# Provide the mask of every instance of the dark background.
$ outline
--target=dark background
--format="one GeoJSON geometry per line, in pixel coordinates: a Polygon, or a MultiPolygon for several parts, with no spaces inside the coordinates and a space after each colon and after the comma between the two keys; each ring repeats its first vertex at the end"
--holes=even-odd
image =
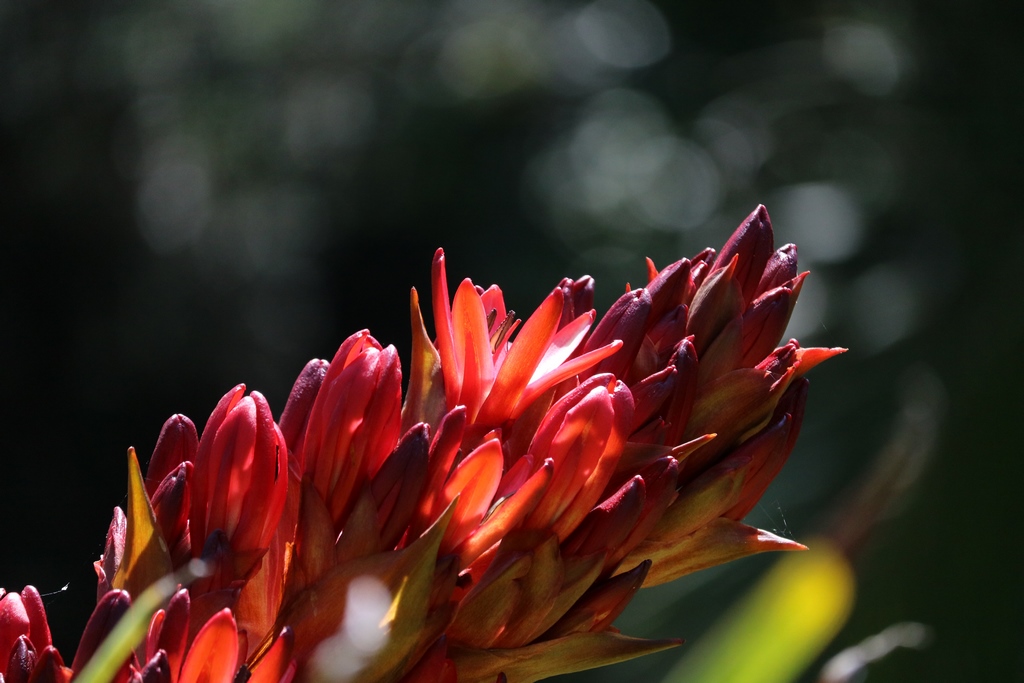
{"type": "MultiPolygon", "coordinates": [[[[408,287],[427,292],[433,248],[446,247],[450,277],[501,283],[511,308],[528,313],[563,275],[593,274],[602,306],[644,276],[643,255],[663,264],[722,242],[757,202],[769,206],[779,243],[795,241],[811,274],[790,330],[806,344],[849,346],[850,352],[816,370],[803,438],[783,475],[749,519],[802,541],[819,529],[839,493],[861,474],[889,436],[907,375],[938,377],[934,398],[946,397],[934,458],[893,519],[880,526],[858,559],[859,600],[831,654],[901,620],[919,620],[935,630],[929,650],[900,652],[872,669],[869,680],[1024,680],[1024,595],[1019,523],[1024,465],[1019,440],[1022,383],[1024,234],[1020,209],[1024,59],[1009,3],[887,2],[650,3],[646,0],[475,2],[222,0],[0,3],[0,323],[3,451],[0,478],[0,584],[11,591],[34,583],[47,597],[55,641],[69,660],[95,597],[91,562],[99,556],[112,507],[125,501],[125,448],[134,444],[145,462],[164,418],[181,411],[201,425],[220,396],[238,381],[263,392],[278,412],[297,373],[309,357],[329,357],[345,335],[365,327],[408,358],[408,287]]],[[[695,639],[768,562],[754,558],[637,600],[622,620],[627,633],[695,639]]],[[[679,652],[586,676],[585,680],[618,680],[664,670],[679,652]]]]}

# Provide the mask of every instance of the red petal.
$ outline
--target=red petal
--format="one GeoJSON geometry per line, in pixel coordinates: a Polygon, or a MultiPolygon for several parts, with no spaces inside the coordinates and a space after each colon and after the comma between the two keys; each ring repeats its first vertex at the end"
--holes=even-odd
{"type": "Polygon", "coordinates": [[[182,667],[178,683],[232,683],[238,668],[238,635],[235,621],[230,610],[226,608],[217,613],[200,629],[191,646],[182,667]]]}

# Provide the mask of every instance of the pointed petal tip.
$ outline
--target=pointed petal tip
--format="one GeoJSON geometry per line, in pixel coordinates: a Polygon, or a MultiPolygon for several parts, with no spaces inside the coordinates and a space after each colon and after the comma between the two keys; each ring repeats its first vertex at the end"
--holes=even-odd
{"type": "Polygon", "coordinates": [[[786,538],[762,529],[756,529],[752,540],[752,547],[756,547],[761,551],[779,551],[783,552],[798,551],[805,551],[810,548],[792,539],[786,538]]]}

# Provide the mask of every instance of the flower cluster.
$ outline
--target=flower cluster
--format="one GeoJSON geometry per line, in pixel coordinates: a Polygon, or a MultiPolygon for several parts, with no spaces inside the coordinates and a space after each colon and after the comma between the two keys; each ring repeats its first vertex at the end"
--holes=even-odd
{"type": "Polygon", "coordinates": [[[120,667],[117,683],[214,683],[316,680],[431,682],[526,681],[618,661],[678,644],[625,637],[610,626],[639,588],[761,551],[801,549],[799,544],[740,523],[784,464],[800,429],[807,393],[806,371],[842,350],[800,347],[794,339],[777,348],[803,283],[793,244],[775,250],[768,213],[760,206],[742,223],[719,254],[710,249],[659,270],[648,260],[648,286],[625,292],[595,326],[592,278],[564,279],[524,322],[514,316],[496,285],[485,290],[464,279],[450,296],[443,251],[434,256],[432,278],[433,341],[427,334],[415,289],[412,294],[413,347],[404,401],[399,355],[362,330],[344,341],[331,361],[313,360],[303,369],[277,421],[264,397],[239,385],[222,397],[199,436],[191,420],[178,414],[166,421],[144,477],[131,453],[127,512],[115,509],[102,558],[96,564],[99,600],[69,669],[52,644],[41,597],[33,587],[0,596],[0,683],[66,683],[81,670],[129,607],[149,585],[200,557],[211,571],[178,592],[151,619],[147,635],[120,667]]]}

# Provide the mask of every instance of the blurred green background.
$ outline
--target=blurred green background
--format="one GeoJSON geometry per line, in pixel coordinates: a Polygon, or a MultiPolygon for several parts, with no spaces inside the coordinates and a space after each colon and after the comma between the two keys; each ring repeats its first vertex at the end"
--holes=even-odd
{"type": "MultiPolygon", "coordinates": [[[[644,282],[646,254],[660,266],[722,242],[758,202],[769,206],[778,243],[798,242],[802,267],[812,270],[789,332],[806,344],[848,346],[851,352],[815,370],[802,443],[749,522],[800,540],[809,539],[889,437],[907,376],[935,375],[930,393],[947,401],[932,460],[893,518],[879,527],[856,560],[860,592],[853,616],[826,656],[902,620],[921,621],[934,630],[928,650],[899,652],[870,669],[869,681],[1024,680],[1024,561],[1019,550],[1024,456],[1018,440],[1024,381],[1024,221],[1020,213],[1024,53],[1010,3],[874,2],[435,1],[195,0],[0,2],[0,323],[3,451],[0,490],[0,584],[11,590],[32,582],[47,598],[56,643],[69,659],[95,598],[91,562],[99,556],[112,507],[124,502],[126,446],[148,457],[164,418],[181,411],[201,425],[220,396],[238,381],[263,392],[279,411],[295,376],[309,357],[330,357],[344,336],[365,326],[408,358],[407,289],[427,290],[432,250],[445,246],[451,276],[501,284],[512,309],[527,313],[563,275],[594,275],[601,311],[625,286],[644,282]]],[[[754,558],[641,595],[618,623],[629,634],[696,640],[772,560],[754,558]]],[[[657,680],[684,648],[574,679],[581,681],[657,680]]]]}

